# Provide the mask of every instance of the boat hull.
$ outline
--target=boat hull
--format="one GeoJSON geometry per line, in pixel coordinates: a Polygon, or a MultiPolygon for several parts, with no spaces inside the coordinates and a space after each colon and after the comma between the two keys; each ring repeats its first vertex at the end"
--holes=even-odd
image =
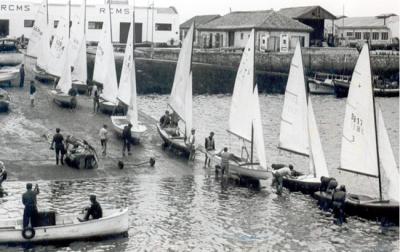
{"type": "Polygon", "coordinates": [[[72,83],[72,88],[75,88],[76,89],[78,93],[82,94],[86,94],[88,90],[87,84],[86,83],[81,81],[73,80],[72,83]]]}
{"type": "MultiPolygon", "coordinates": [[[[126,116],[111,116],[111,120],[113,125],[114,130],[120,135],[122,135],[122,134],[124,127],[128,125],[129,121],[128,121],[126,116]]],[[[141,138],[146,131],[147,129],[147,127],[138,122],[138,124],[137,126],[133,126],[131,130],[132,136],[136,141],[140,141],[141,138]]]]}
{"type": "Polygon", "coordinates": [[[99,106],[100,111],[106,114],[112,115],[111,114],[115,113],[118,107],[118,104],[109,101],[103,100],[105,99],[100,99],[99,106]]]}
{"type": "Polygon", "coordinates": [[[34,227],[35,233],[34,238],[26,239],[22,236],[22,220],[8,220],[0,221],[0,243],[5,244],[34,243],[52,243],[66,241],[83,240],[124,234],[128,231],[129,227],[128,209],[119,210],[104,210],[104,218],[83,222],[79,222],[76,218],[80,215],[60,216],[56,216],[56,225],[48,226],[34,227]]]}
{"type": "Polygon", "coordinates": [[[42,82],[49,83],[50,83],[54,82],[57,78],[57,77],[48,73],[43,69],[42,70],[39,66],[35,65],[32,71],[33,71],[35,78],[36,79],[42,82]]]}
{"type": "Polygon", "coordinates": [[[291,191],[296,192],[301,192],[305,194],[312,194],[320,189],[320,179],[319,179],[309,176],[305,175],[307,176],[301,176],[294,178],[284,177],[283,180],[283,186],[291,191]]]}
{"type": "Polygon", "coordinates": [[[335,93],[334,87],[333,84],[331,84],[323,82],[313,79],[309,79],[308,82],[309,87],[309,91],[311,94],[326,95],[331,95],[335,93]]]}
{"type": "Polygon", "coordinates": [[[188,157],[189,157],[190,153],[190,150],[187,145],[186,145],[183,137],[174,137],[168,134],[165,130],[160,127],[159,123],[157,123],[157,130],[160,135],[160,136],[164,142],[164,146],[173,148],[174,149],[180,152],[183,156],[188,157]]]}
{"type": "MultiPolygon", "coordinates": [[[[361,195],[347,194],[345,204],[345,213],[352,216],[358,216],[367,219],[371,220],[388,221],[392,222],[397,225],[399,225],[399,203],[392,201],[379,201],[379,199],[374,198],[367,196],[361,195]]],[[[323,200],[329,204],[327,205],[332,205],[332,199],[331,194],[324,193],[318,192],[314,192],[314,197],[318,200],[323,200]]]]}
{"type": "Polygon", "coordinates": [[[13,84],[11,83],[16,83],[16,81],[19,77],[19,68],[15,67],[12,68],[9,67],[5,68],[0,69],[0,83],[8,83],[10,87],[13,84]]]}
{"type": "MultiPolygon", "coordinates": [[[[374,88],[374,92],[375,96],[386,97],[398,97],[399,95],[399,88],[374,88]]],[[[336,97],[341,98],[348,97],[349,85],[350,84],[342,82],[334,81],[334,84],[336,97]]]]}
{"type": "Polygon", "coordinates": [[[49,93],[53,100],[56,104],[63,107],[76,108],[77,104],[77,100],[76,96],[71,96],[56,90],[50,90],[49,93]]]}
{"type": "Polygon", "coordinates": [[[22,63],[25,55],[19,52],[12,52],[10,53],[0,53],[0,65],[14,66],[18,65],[22,63]]]}
{"type": "Polygon", "coordinates": [[[9,95],[8,92],[2,89],[0,89],[0,112],[7,112],[9,109],[9,104],[11,100],[9,95]]]}

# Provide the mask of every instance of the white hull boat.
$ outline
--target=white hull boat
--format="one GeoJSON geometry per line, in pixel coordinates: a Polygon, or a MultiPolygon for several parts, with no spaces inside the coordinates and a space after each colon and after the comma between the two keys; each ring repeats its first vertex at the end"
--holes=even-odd
{"type": "Polygon", "coordinates": [[[12,83],[19,78],[19,67],[4,67],[0,69],[0,83],[4,83],[8,82],[11,87],[11,85],[12,83]]]}
{"type": "Polygon", "coordinates": [[[107,114],[113,114],[117,109],[119,104],[111,102],[104,99],[100,98],[99,107],[100,111],[107,114]]]}
{"type": "Polygon", "coordinates": [[[313,79],[309,78],[308,81],[309,88],[309,92],[312,94],[327,95],[331,95],[335,93],[333,83],[331,79],[327,79],[324,81],[320,81],[313,79]]]}
{"type": "MultiPolygon", "coordinates": [[[[122,135],[122,134],[124,127],[128,125],[129,121],[127,118],[127,116],[111,116],[111,119],[114,129],[118,134],[122,135]]],[[[147,129],[147,127],[139,122],[135,125],[134,124],[131,130],[132,136],[132,137],[137,140],[140,140],[143,135],[143,134],[147,129]]]]}
{"type": "Polygon", "coordinates": [[[55,89],[51,90],[50,89],[49,93],[55,103],[61,106],[73,108],[76,108],[77,104],[77,101],[76,96],[71,96],[58,90],[53,90],[55,89]]]}
{"type": "Polygon", "coordinates": [[[55,214],[55,221],[54,225],[42,226],[33,228],[34,232],[25,232],[25,237],[22,235],[24,231],[22,224],[22,219],[16,219],[0,220],[0,243],[5,244],[34,243],[48,243],[66,241],[83,240],[118,235],[126,235],[128,231],[129,227],[128,209],[103,210],[103,218],[81,222],[76,218],[83,217],[79,214],[71,215],[61,215],[55,214]],[[33,234],[34,234],[32,238],[28,238],[33,234]]]}

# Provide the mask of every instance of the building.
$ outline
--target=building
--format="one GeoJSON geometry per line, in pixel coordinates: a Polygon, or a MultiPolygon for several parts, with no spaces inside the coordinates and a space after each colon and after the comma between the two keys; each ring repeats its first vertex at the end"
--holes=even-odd
{"type": "Polygon", "coordinates": [[[197,29],[200,25],[203,25],[215,19],[220,17],[220,15],[201,15],[199,16],[195,16],[185,22],[180,25],[180,40],[182,41],[185,36],[186,36],[187,32],[191,26],[194,21],[195,25],[194,44],[194,46],[199,46],[199,37],[198,39],[199,33],[197,29]]]}
{"type": "Polygon", "coordinates": [[[205,48],[234,47],[244,48],[248,38],[252,29],[256,29],[256,46],[258,50],[265,51],[286,51],[295,48],[297,41],[300,41],[301,45],[307,47],[309,46],[309,36],[312,31],[312,28],[304,24],[280,14],[272,10],[266,10],[264,11],[248,11],[232,12],[209,22],[198,27],[199,33],[200,45],[205,48]]]}
{"type": "MultiPolygon", "coordinates": [[[[179,15],[174,7],[163,8],[145,7],[135,7],[135,17],[136,39],[138,43],[147,41],[157,43],[169,43],[178,44],[179,40],[179,15]]],[[[29,38],[33,26],[36,13],[40,5],[39,3],[21,2],[15,2],[11,0],[2,0],[0,7],[0,35],[14,37],[19,37],[22,35],[29,38]]],[[[114,43],[118,42],[122,43],[126,42],[132,17],[132,6],[113,2],[111,6],[112,26],[112,38],[114,43]]],[[[109,5],[87,5],[86,10],[86,36],[88,41],[97,41],[101,31],[103,23],[106,17],[106,9],[109,5]]],[[[67,6],[64,4],[49,4],[49,22],[54,29],[61,18],[67,18],[67,6]]],[[[81,6],[72,4],[71,9],[72,17],[81,10],[81,6]]]]}
{"type": "Polygon", "coordinates": [[[324,40],[324,34],[325,20],[331,20],[332,23],[336,18],[336,16],[332,14],[325,9],[319,6],[303,6],[305,7],[300,7],[284,8],[279,10],[278,13],[299,21],[313,28],[313,30],[310,35],[310,45],[322,45],[322,41],[324,40]]]}
{"type": "MultiPolygon", "coordinates": [[[[399,16],[394,14],[388,15],[386,14],[373,17],[342,17],[336,20],[335,21],[333,29],[339,45],[344,46],[349,46],[360,45],[367,41],[372,45],[382,45],[384,46],[390,44],[399,39],[399,16]]],[[[332,30],[332,26],[325,26],[326,30],[332,30]]]]}

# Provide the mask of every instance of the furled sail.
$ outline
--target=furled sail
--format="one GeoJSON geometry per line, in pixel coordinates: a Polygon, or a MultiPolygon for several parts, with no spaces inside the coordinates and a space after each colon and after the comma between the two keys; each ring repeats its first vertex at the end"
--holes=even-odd
{"type": "Polygon", "coordinates": [[[366,175],[371,176],[378,176],[378,167],[375,123],[374,108],[374,104],[371,75],[371,71],[368,44],[364,44],[356,64],[352,77],[347,100],[342,139],[341,154],[341,164],[339,169],[366,175]]]}
{"type": "Polygon", "coordinates": [[[69,50],[68,46],[67,46],[63,53],[62,57],[63,63],[64,61],[62,73],[60,78],[56,87],[56,89],[60,89],[63,93],[69,94],[68,93],[72,86],[71,69],[71,67],[69,63],[70,62],[69,57],[69,50]]]}
{"type": "Polygon", "coordinates": [[[259,163],[262,168],[267,169],[267,164],[265,152],[264,137],[262,125],[260,106],[259,102],[258,89],[257,85],[256,85],[253,91],[253,99],[252,97],[253,105],[252,110],[251,110],[253,114],[253,121],[252,126],[253,124],[254,137],[253,137],[257,155],[259,163]]]}
{"type": "Polygon", "coordinates": [[[379,154],[381,166],[384,171],[386,181],[384,189],[385,189],[385,196],[391,200],[399,201],[399,171],[397,167],[394,155],[391,146],[388,134],[384,122],[382,112],[379,107],[377,110],[377,120],[378,140],[379,154]]]}
{"type": "Polygon", "coordinates": [[[229,123],[229,127],[228,132],[250,142],[252,129],[253,113],[248,109],[254,107],[253,95],[254,79],[254,64],[255,56],[254,37],[255,35],[253,30],[250,35],[249,39],[244,50],[235,81],[230,108],[229,123]]]}
{"type": "MultiPolygon", "coordinates": [[[[171,93],[168,104],[179,116],[185,123],[185,125],[192,125],[191,118],[186,118],[187,114],[187,109],[192,110],[191,103],[192,105],[192,84],[190,76],[191,72],[191,64],[192,58],[193,42],[194,24],[192,24],[184,40],[183,41],[178,60],[175,73],[173,85],[171,93]]],[[[187,134],[188,127],[185,126],[187,134]]]]}
{"type": "Polygon", "coordinates": [[[32,28],[32,32],[29,38],[29,41],[27,49],[27,54],[34,57],[39,57],[39,53],[42,51],[41,49],[43,41],[43,36],[48,28],[47,21],[47,2],[48,1],[44,0],[41,4],[35,17],[34,25],[32,28]]]}
{"type": "Polygon", "coordinates": [[[307,104],[306,85],[304,75],[300,44],[298,42],[292,59],[285,94],[283,110],[281,120],[280,133],[279,148],[283,149],[304,155],[309,155],[308,123],[307,122],[307,104]]]}

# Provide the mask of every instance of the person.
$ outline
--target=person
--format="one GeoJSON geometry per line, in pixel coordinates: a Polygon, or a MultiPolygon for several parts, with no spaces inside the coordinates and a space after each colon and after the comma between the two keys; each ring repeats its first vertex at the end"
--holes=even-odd
{"type": "Polygon", "coordinates": [[[57,166],[59,163],[59,161],[61,161],[61,165],[64,165],[64,155],[66,151],[65,148],[64,144],[64,140],[63,135],[59,132],[61,131],[60,128],[56,128],[56,133],[53,137],[53,139],[51,145],[51,149],[54,149],[54,144],[55,144],[56,162],[57,166]],[[59,159],[60,155],[61,153],[61,159],[59,159]]]}
{"type": "Polygon", "coordinates": [[[130,148],[130,144],[132,139],[132,135],[131,131],[132,125],[130,122],[129,124],[125,126],[122,133],[123,143],[123,148],[122,153],[124,157],[125,155],[125,151],[127,148],[128,154],[129,155],[131,155],[130,148]]]}
{"type": "Polygon", "coordinates": [[[99,92],[97,88],[97,85],[94,84],[92,89],[93,97],[93,112],[95,113],[99,111],[99,103],[100,97],[99,92]]]}
{"type": "Polygon", "coordinates": [[[73,97],[77,96],[78,93],[76,89],[77,88],[73,88],[73,87],[69,89],[68,94],[69,96],[73,96],[73,97]]]}
{"type": "Polygon", "coordinates": [[[191,129],[191,133],[189,137],[187,142],[186,143],[187,146],[190,151],[189,157],[189,161],[194,161],[195,157],[195,129],[193,129],[195,128],[191,129]]]}
{"type": "Polygon", "coordinates": [[[321,181],[320,188],[319,187],[320,192],[326,192],[328,187],[329,183],[333,178],[329,177],[321,176],[320,181],[321,181]]]}
{"type": "Polygon", "coordinates": [[[321,176],[320,180],[321,182],[319,190],[320,190],[321,196],[321,197],[318,202],[319,206],[320,209],[326,211],[329,209],[330,201],[325,199],[324,195],[327,191],[330,181],[335,178],[329,177],[321,176]]]}
{"type": "MultiPolygon", "coordinates": [[[[205,147],[206,151],[214,151],[215,149],[215,142],[213,136],[214,138],[214,132],[210,132],[210,133],[209,137],[205,138],[205,147]]],[[[206,153],[205,156],[205,160],[204,167],[206,167],[208,163],[208,168],[210,165],[210,163],[211,159],[207,157],[209,156],[206,153]]]]}
{"type": "Polygon", "coordinates": [[[344,185],[341,185],[339,189],[334,192],[332,196],[332,201],[334,217],[336,218],[334,222],[338,225],[342,225],[346,220],[345,218],[344,209],[346,197],[346,189],[344,185]]]}
{"type": "Polygon", "coordinates": [[[163,128],[164,128],[170,125],[170,115],[168,110],[166,110],[164,115],[160,118],[159,123],[160,121],[160,127],[163,128]]]}
{"type": "Polygon", "coordinates": [[[30,81],[30,98],[31,106],[34,107],[34,101],[36,93],[36,88],[34,84],[34,81],[30,81]]]}
{"type": "Polygon", "coordinates": [[[288,166],[285,166],[272,172],[273,176],[273,182],[272,184],[276,186],[276,188],[277,194],[281,194],[283,189],[283,177],[291,177],[294,169],[293,165],[289,164],[288,166]]]}
{"type": "Polygon", "coordinates": [[[100,140],[102,148],[102,153],[104,157],[106,155],[107,145],[108,135],[107,126],[105,123],[102,128],[101,128],[99,132],[100,140]]]}
{"type": "Polygon", "coordinates": [[[4,163],[1,160],[0,163],[0,188],[2,187],[2,183],[7,179],[7,171],[6,171],[4,163]]]}
{"type": "Polygon", "coordinates": [[[27,191],[22,195],[22,202],[25,207],[24,209],[23,218],[23,226],[24,228],[28,227],[30,222],[31,228],[35,225],[38,212],[37,207],[37,201],[36,196],[40,193],[37,183],[34,190],[32,190],[32,184],[27,182],[26,187],[27,191]]]}
{"type": "Polygon", "coordinates": [[[24,64],[21,64],[19,71],[20,77],[20,81],[19,85],[21,89],[22,88],[24,87],[25,73],[24,64]]]}
{"type": "Polygon", "coordinates": [[[220,152],[221,162],[220,167],[221,165],[221,176],[224,177],[225,175],[229,176],[229,162],[232,156],[232,154],[228,152],[228,148],[226,147],[224,147],[222,152],[220,152]]]}
{"type": "Polygon", "coordinates": [[[333,178],[329,181],[326,191],[329,194],[333,194],[335,191],[338,185],[338,183],[335,178],[333,178]]]}
{"type": "Polygon", "coordinates": [[[88,221],[90,218],[94,220],[95,219],[99,219],[103,217],[102,210],[102,209],[99,203],[96,199],[96,196],[94,195],[90,195],[89,199],[90,197],[91,206],[85,209],[86,211],[86,213],[83,220],[79,218],[77,219],[82,222],[84,221],[88,221]]]}

